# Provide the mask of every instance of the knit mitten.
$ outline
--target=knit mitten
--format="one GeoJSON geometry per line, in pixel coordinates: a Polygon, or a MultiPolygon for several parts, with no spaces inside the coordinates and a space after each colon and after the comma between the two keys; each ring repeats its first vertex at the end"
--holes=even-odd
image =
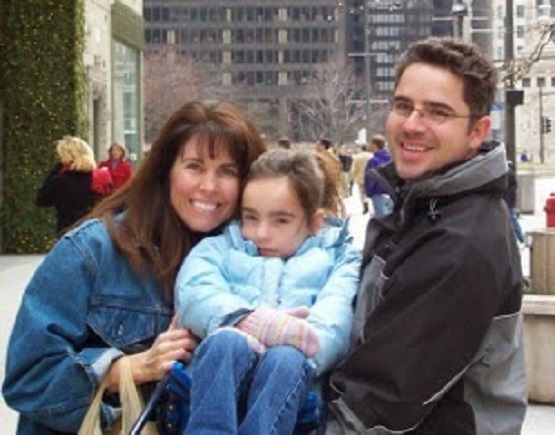
{"type": "MultiPolygon", "coordinates": [[[[239,329],[256,338],[259,342],[268,347],[280,345],[289,345],[294,347],[301,351],[308,357],[314,356],[318,350],[319,342],[317,334],[309,324],[304,320],[281,311],[264,307],[257,309],[247,316],[236,325],[239,329]]],[[[306,311],[298,312],[289,310],[293,314],[299,314],[301,318],[306,311]]]]}
{"type": "Polygon", "coordinates": [[[225,331],[231,331],[244,337],[246,340],[249,346],[255,353],[260,354],[264,353],[267,349],[265,345],[261,344],[259,340],[245,332],[235,327],[228,326],[222,327],[217,329],[209,335],[214,335],[220,332],[225,331]]]}

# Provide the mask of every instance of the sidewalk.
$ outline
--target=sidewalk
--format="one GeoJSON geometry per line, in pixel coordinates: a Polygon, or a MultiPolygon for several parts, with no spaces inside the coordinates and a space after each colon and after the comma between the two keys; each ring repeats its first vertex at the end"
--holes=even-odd
{"type": "MultiPolygon", "coordinates": [[[[24,288],[35,270],[42,260],[43,256],[32,255],[20,256],[0,256],[0,281],[1,285],[0,300],[0,363],[1,367],[0,384],[4,380],[5,353],[10,333],[24,288]]],[[[529,406],[523,430],[521,435],[555,435],[555,406],[533,404],[529,406]]],[[[545,226],[545,216],[543,210],[543,205],[550,192],[555,190],[555,178],[549,179],[538,179],[535,184],[535,199],[536,205],[534,215],[521,215],[521,221],[524,231],[528,232],[545,226]]],[[[362,215],[358,198],[355,191],[355,196],[346,200],[346,205],[351,217],[350,223],[357,246],[362,247],[366,222],[369,215],[362,215]]],[[[17,417],[16,413],[7,407],[2,397],[0,401],[0,417],[2,434],[15,434],[17,417]]],[[[524,247],[522,254],[523,268],[525,275],[529,275],[529,257],[528,250],[524,247]]]]}

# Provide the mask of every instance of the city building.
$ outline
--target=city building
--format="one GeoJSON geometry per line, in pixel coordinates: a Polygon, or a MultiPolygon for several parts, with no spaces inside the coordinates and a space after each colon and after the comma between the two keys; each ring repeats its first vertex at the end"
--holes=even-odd
{"type": "MultiPolygon", "coordinates": [[[[515,146],[517,159],[528,159],[540,163],[555,163],[555,131],[551,131],[551,121],[555,119],[555,46],[553,39],[553,27],[555,23],[555,0],[513,0],[513,63],[517,70],[513,87],[523,91],[523,104],[516,107],[515,116],[518,127],[515,131],[515,146]]],[[[494,14],[493,25],[493,49],[494,57],[499,63],[501,76],[507,78],[506,69],[502,66],[507,63],[506,56],[506,32],[507,0],[493,0],[492,5],[494,14]]],[[[502,128],[503,120],[493,120],[502,128]]]]}
{"type": "Polygon", "coordinates": [[[302,97],[303,85],[307,83],[315,72],[315,67],[330,61],[337,55],[341,56],[345,46],[344,36],[343,3],[337,0],[314,0],[275,2],[260,0],[208,2],[204,0],[144,0],[144,14],[146,25],[146,50],[154,50],[165,45],[178,45],[186,55],[202,62],[219,65],[221,86],[229,88],[228,94],[243,101],[248,113],[267,113],[267,119],[262,121],[262,129],[268,138],[284,136],[300,139],[291,116],[294,101],[302,97]]]}
{"type": "Polygon", "coordinates": [[[107,148],[114,142],[125,144],[129,152],[130,160],[135,162],[141,157],[144,139],[143,122],[141,74],[142,68],[142,51],[144,43],[143,0],[86,0],[85,5],[85,48],[84,55],[85,79],[87,83],[86,111],[89,122],[89,134],[88,141],[93,147],[98,158],[103,159],[107,157],[107,148]]]}

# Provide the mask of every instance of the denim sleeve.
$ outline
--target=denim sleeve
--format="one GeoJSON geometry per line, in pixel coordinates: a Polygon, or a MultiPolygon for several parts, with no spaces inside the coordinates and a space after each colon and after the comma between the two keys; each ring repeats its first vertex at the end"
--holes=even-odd
{"type": "MultiPolygon", "coordinates": [[[[108,347],[97,341],[91,344],[91,332],[86,324],[91,294],[95,285],[96,264],[91,255],[87,255],[73,244],[70,238],[63,237],[54,247],[36,271],[25,290],[12,332],[7,353],[6,370],[3,392],[6,402],[26,419],[40,423],[56,431],[76,434],[101,379],[108,369],[112,361],[122,355],[121,351],[108,347]]],[[[111,424],[117,411],[104,407],[106,421],[111,424]]]]}

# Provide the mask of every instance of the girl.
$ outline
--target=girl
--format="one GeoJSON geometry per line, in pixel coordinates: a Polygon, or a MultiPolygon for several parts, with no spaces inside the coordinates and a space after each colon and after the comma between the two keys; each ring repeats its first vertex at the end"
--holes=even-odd
{"type": "Polygon", "coordinates": [[[306,152],[276,149],[262,155],[251,167],[241,204],[241,224],[231,223],[222,235],[202,240],[184,262],[176,282],[177,310],[180,324],[204,340],[196,352],[190,371],[192,379],[191,414],[186,433],[205,433],[210,432],[255,434],[292,433],[298,411],[312,385],[313,375],[317,378],[343,356],[347,349],[353,314],[352,305],[358,282],[360,253],[352,246],[346,223],[339,219],[325,219],[321,208],[325,194],[325,166],[319,164],[315,155],[306,152]]]}

